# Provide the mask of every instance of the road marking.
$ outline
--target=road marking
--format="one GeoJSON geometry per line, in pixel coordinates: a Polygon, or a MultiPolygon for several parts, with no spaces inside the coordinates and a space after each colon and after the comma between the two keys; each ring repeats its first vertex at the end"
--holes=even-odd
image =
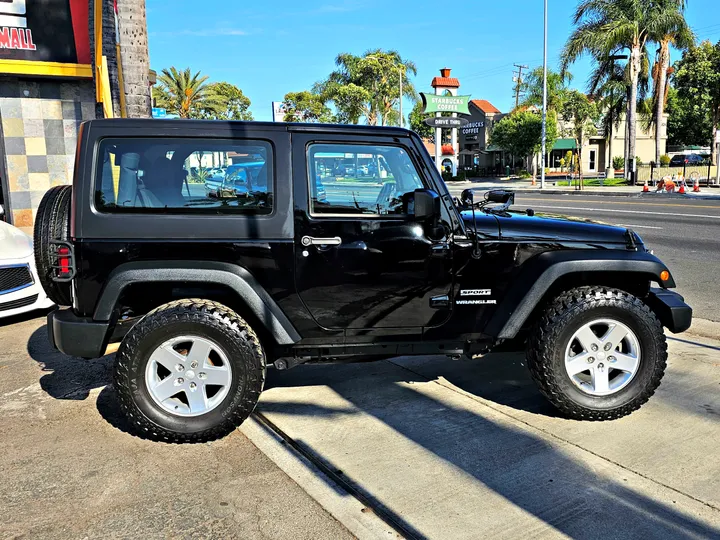
{"type": "MultiPolygon", "coordinates": [[[[593,201],[594,203],[601,204],[626,205],[660,206],[667,206],[689,208],[697,208],[720,209],[720,206],[686,204],[668,203],[658,203],[634,202],[612,201],[593,201]]],[[[532,197],[527,198],[523,196],[522,200],[558,202],[568,202],[567,199],[534,198],[532,197]]],[[[515,195],[519,195],[518,191],[515,195]]]]}
{"type": "Polygon", "coordinates": [[[664,216],[668,216],[670,215],[678,217],[694,217],[714,219],[720,219],[720,216],[714,215],[688,214],[684,213],[678,214],[673,214],[658,212],[654,212],[635,210],[600,209],[597,208],[581,207],[555,206],[549,205],[536,205],[537,208],[557,209],[582,211],[599,212],[625,213],[636,214],[642,214],[664,216]]]}
{"type": "Polygon", "coordinates": [[[663,227],[649,226],[645,225],[629,224],[616,224],[619,226],[623,227],[640,228],[653,229],[657,229],[661,230],[662,228],[663,227]]]}

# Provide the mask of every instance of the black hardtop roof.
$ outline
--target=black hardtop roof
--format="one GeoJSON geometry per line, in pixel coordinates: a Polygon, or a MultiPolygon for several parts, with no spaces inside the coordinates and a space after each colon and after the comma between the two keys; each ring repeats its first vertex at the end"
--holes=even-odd
{"type": "Polygon", "coordinates": [[[308,123],[292,123],[249,121],[204,120],[188,119],[182,119],[121,118],[117,119],[102,119],[90,120],[83,122],[93,127],[116,127],[120,125],[124,128],[142,128],[151,125],[155,128],[167,127],[171,129],[185,128],[190,129],[197,128],[206,129],[216,127],[227,129],[271,129],[283,131],[302,132],[349,133],[372,133],[385,135],[408,136],[415,133],[410,130],[398,127],[359,125],[308,123]]]}

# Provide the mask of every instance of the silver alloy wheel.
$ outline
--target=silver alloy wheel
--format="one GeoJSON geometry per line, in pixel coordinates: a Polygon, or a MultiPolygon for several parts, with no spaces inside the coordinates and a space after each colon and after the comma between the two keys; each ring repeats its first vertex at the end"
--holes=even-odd
{"type": "Polygon", "coordinates": [[[574,333],[568,343],[565,353],[565,368],[572,382],[585,393],[595,396],[606,396],[617,392],[629,384],[637,372],[640,364],[641,356],[639,340],[633,331],[623,323],[612,319],[597,319],[584,325],[574,333]]]}
{"type": "Polygon", "coordinates": [[[151,355],[147,363],[145,374],[146,387],[153,401],[166,411],[176,415],[189,417],[202,415],[213,410],[222,402],[229,392],[232,381],[232,369],[226,355],[218,345],[209,339],[191,335],[174,337],[160,345],[151,355]]]}

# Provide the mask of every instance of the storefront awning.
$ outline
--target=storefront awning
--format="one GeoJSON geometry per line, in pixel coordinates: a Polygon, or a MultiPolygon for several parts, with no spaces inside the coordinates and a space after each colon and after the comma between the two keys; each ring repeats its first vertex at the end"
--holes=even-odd
{"type": "Polygon", "coordinates": [[[498,146],[491,144],[487,146],[486,151],[487,152],[503,152],[504,150],[498,146]]]}
{"type": "Polygon", "coordinates": [[[577,146],[575,140],[567,138],[559,139],[554,143],[552,150],[575,150],[577,146]]]}

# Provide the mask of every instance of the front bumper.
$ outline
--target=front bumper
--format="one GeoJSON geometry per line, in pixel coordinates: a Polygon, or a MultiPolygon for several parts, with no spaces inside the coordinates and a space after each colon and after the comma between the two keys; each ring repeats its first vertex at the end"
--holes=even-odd
{"type": "Polygon", "coordinates": [[[86,358],[98,358],[104,355],[110,333],[110,322],[99,322],[87,317],[79,317],[74,314],[71,309],[57,309],[49,314],[47,320],[48,335],[50,343],[64,354],[86,358]]]}
{"type": "Polygon", "coordinates": [[[27,266],[31,274],[32,282],[11,291],[4,291],[0,292],[0,319],[6,318],[40,309],[44,309],[54,306],[53,302],[48,299],[39,281],[32,257],[31,256],[19,259],[3,259],[0,263],[0,267],[15,266],[27,266]]]}
{"type": "Polygon", "coordinates": [[[649,294],[646,302],[657,316],[662,324],[674,333],[680,333],[685,331],[690,328],[692,321],[692,308],[685,303],[683,297],[675,292],[663,289],[652,288],[649,294]]]}

